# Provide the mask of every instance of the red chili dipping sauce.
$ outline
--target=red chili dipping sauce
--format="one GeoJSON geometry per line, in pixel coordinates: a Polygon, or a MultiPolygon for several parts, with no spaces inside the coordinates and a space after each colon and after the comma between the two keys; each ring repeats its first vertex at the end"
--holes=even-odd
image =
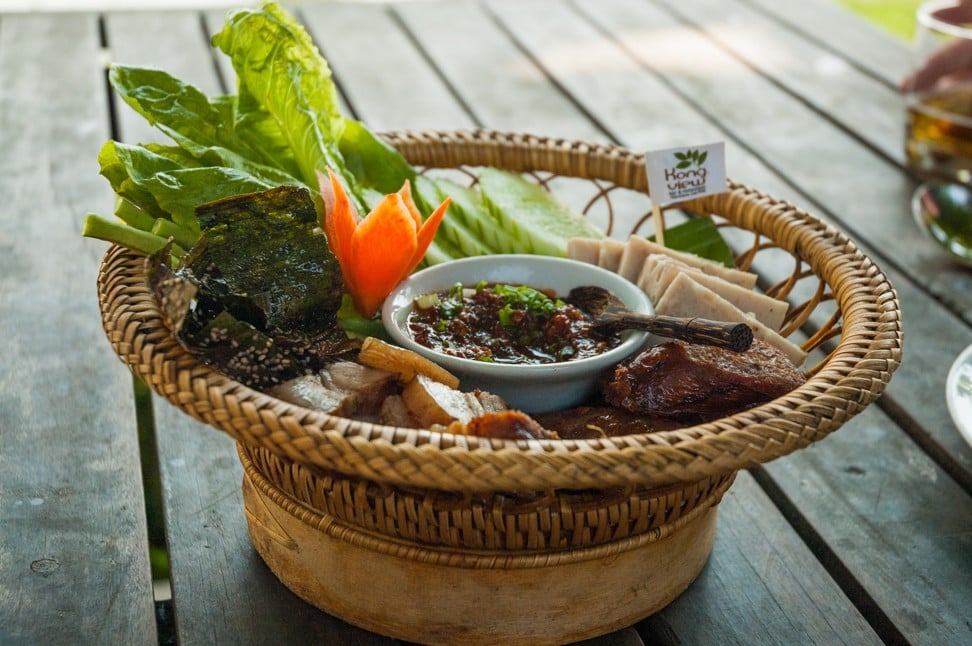
{"type": "Polygon", "coordinates": [[[408,332],[417,343],[448,355],[475,360],[508,364],[540,364],[570,361],[598,355],[620,345],[621,335],[594,332],[591,318],[578,308],[557,299],[555,294],[550,294],[522,285],[480,283],[471,289],[457,283],[448,291],[427,294],[417,299],[407,321],[408,332]]]}

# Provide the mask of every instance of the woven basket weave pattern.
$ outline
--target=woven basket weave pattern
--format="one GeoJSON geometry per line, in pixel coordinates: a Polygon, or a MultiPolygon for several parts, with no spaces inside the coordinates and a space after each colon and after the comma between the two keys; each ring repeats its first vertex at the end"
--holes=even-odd
{"type": "MultiPolygon", "coordinates": [[[[774,296],[789,296],[806,277],[816,282],[809,299],[794,303],[785,330],[814,328],[804,348],[830,350],[811,370],[807,384],[771,403],[710,423],[673,431],[585,441],[501,441],[380,426],[311,412],[246,388],[199,363],[179,346],[162,322],[145,280],[144,263],[140,257],[116,247],[108,251],[99,278],[99,293],[105,330],[117,354],[160,395],[196,418],[225,431],[248,446],[260,447],[287,459],[377,483],[449,491],[504,492],[561,489],[606,489],[625,486],[659,487],[676,483],[696,483],[779,457],[826,436],[880,395],[901,358],[902,331],[897,296],[884,274],[843,235],[795,207],[735,183],[728,192],[680,205],[754,235],[752,246],[739,252],[739,266],[758,267],[772,245],[791,255],[792,270],[768,277],[774,296]],[[828,315],[822,305],[831,301],[835,308],[828,315]]],[[[638,190],[645,190],[643,158],[622,148],[491,132],[393,133],[387,137],[414,165],[439,167],[491,165],[518,171],[540,171],[638,190]]]]}
{"type": "Polygon", "coordinates": [[[529,551],[573,549],[612,542],[632,536],[650,534],[657,539],[663,538],[719,501],[736,476],[729,474],[694,483],[673,485],[665,488],[624,487],[611,490],[471,494],[397,487],[344,476],[277,457],[269,451],[239,443],[237,447],[247,468],[252,468],[295,503],[299,503],[316,512],[376,534],[419,544],[476,550],[529,551]]]}

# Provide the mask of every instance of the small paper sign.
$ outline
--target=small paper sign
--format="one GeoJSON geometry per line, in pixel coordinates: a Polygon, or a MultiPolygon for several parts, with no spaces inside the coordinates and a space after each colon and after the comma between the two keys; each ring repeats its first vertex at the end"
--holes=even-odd
{"type": "Polygon", "coordinates": [[[724,141],[710,144],[695,146],[687,146],[647,152],[645,156],[647,169],[650,196],[653,204],[664,204],[671,203],[727,191],[727,185],[724,141]]]}

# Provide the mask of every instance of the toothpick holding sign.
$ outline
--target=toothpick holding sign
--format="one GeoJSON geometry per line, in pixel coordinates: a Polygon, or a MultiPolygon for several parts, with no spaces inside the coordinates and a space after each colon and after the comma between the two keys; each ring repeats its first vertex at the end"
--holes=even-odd
{"type": "Polygon", "coordinates": [[[661,204],[669,204],[726,191],[726,170],[724,141],[704,145],[673,148],[651,151],[645,154],[650,199],[652,203],[652,212],[656,241],[664,246],[664,224],[661,211],[661,204]]]}

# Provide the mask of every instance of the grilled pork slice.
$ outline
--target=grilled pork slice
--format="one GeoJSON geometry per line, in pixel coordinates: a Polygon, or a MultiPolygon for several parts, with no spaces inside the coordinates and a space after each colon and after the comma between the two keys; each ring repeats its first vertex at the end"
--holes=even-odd
{"type": "Polygon", "coordinates": [[[604,398],[610,404],[631,412],[671,418],[690,423],[704,422],[741,411],[784,395],[805,382],[806,378],[779,350],[760,340],[756,340],[746,352],[735,352],[717,347],[673,341],[654,346],[616,367],[612,377],[603,387],[604,398]]]}
{"type": "Polygon", "coordinates": [[[679,428],[685,425],[671,418],[634,413],[618,407],[597,403],[556,411],[536,415],[536,420],[542,427],[555,430],[560,439],[591,439],[647,433],[679,428]]]}

